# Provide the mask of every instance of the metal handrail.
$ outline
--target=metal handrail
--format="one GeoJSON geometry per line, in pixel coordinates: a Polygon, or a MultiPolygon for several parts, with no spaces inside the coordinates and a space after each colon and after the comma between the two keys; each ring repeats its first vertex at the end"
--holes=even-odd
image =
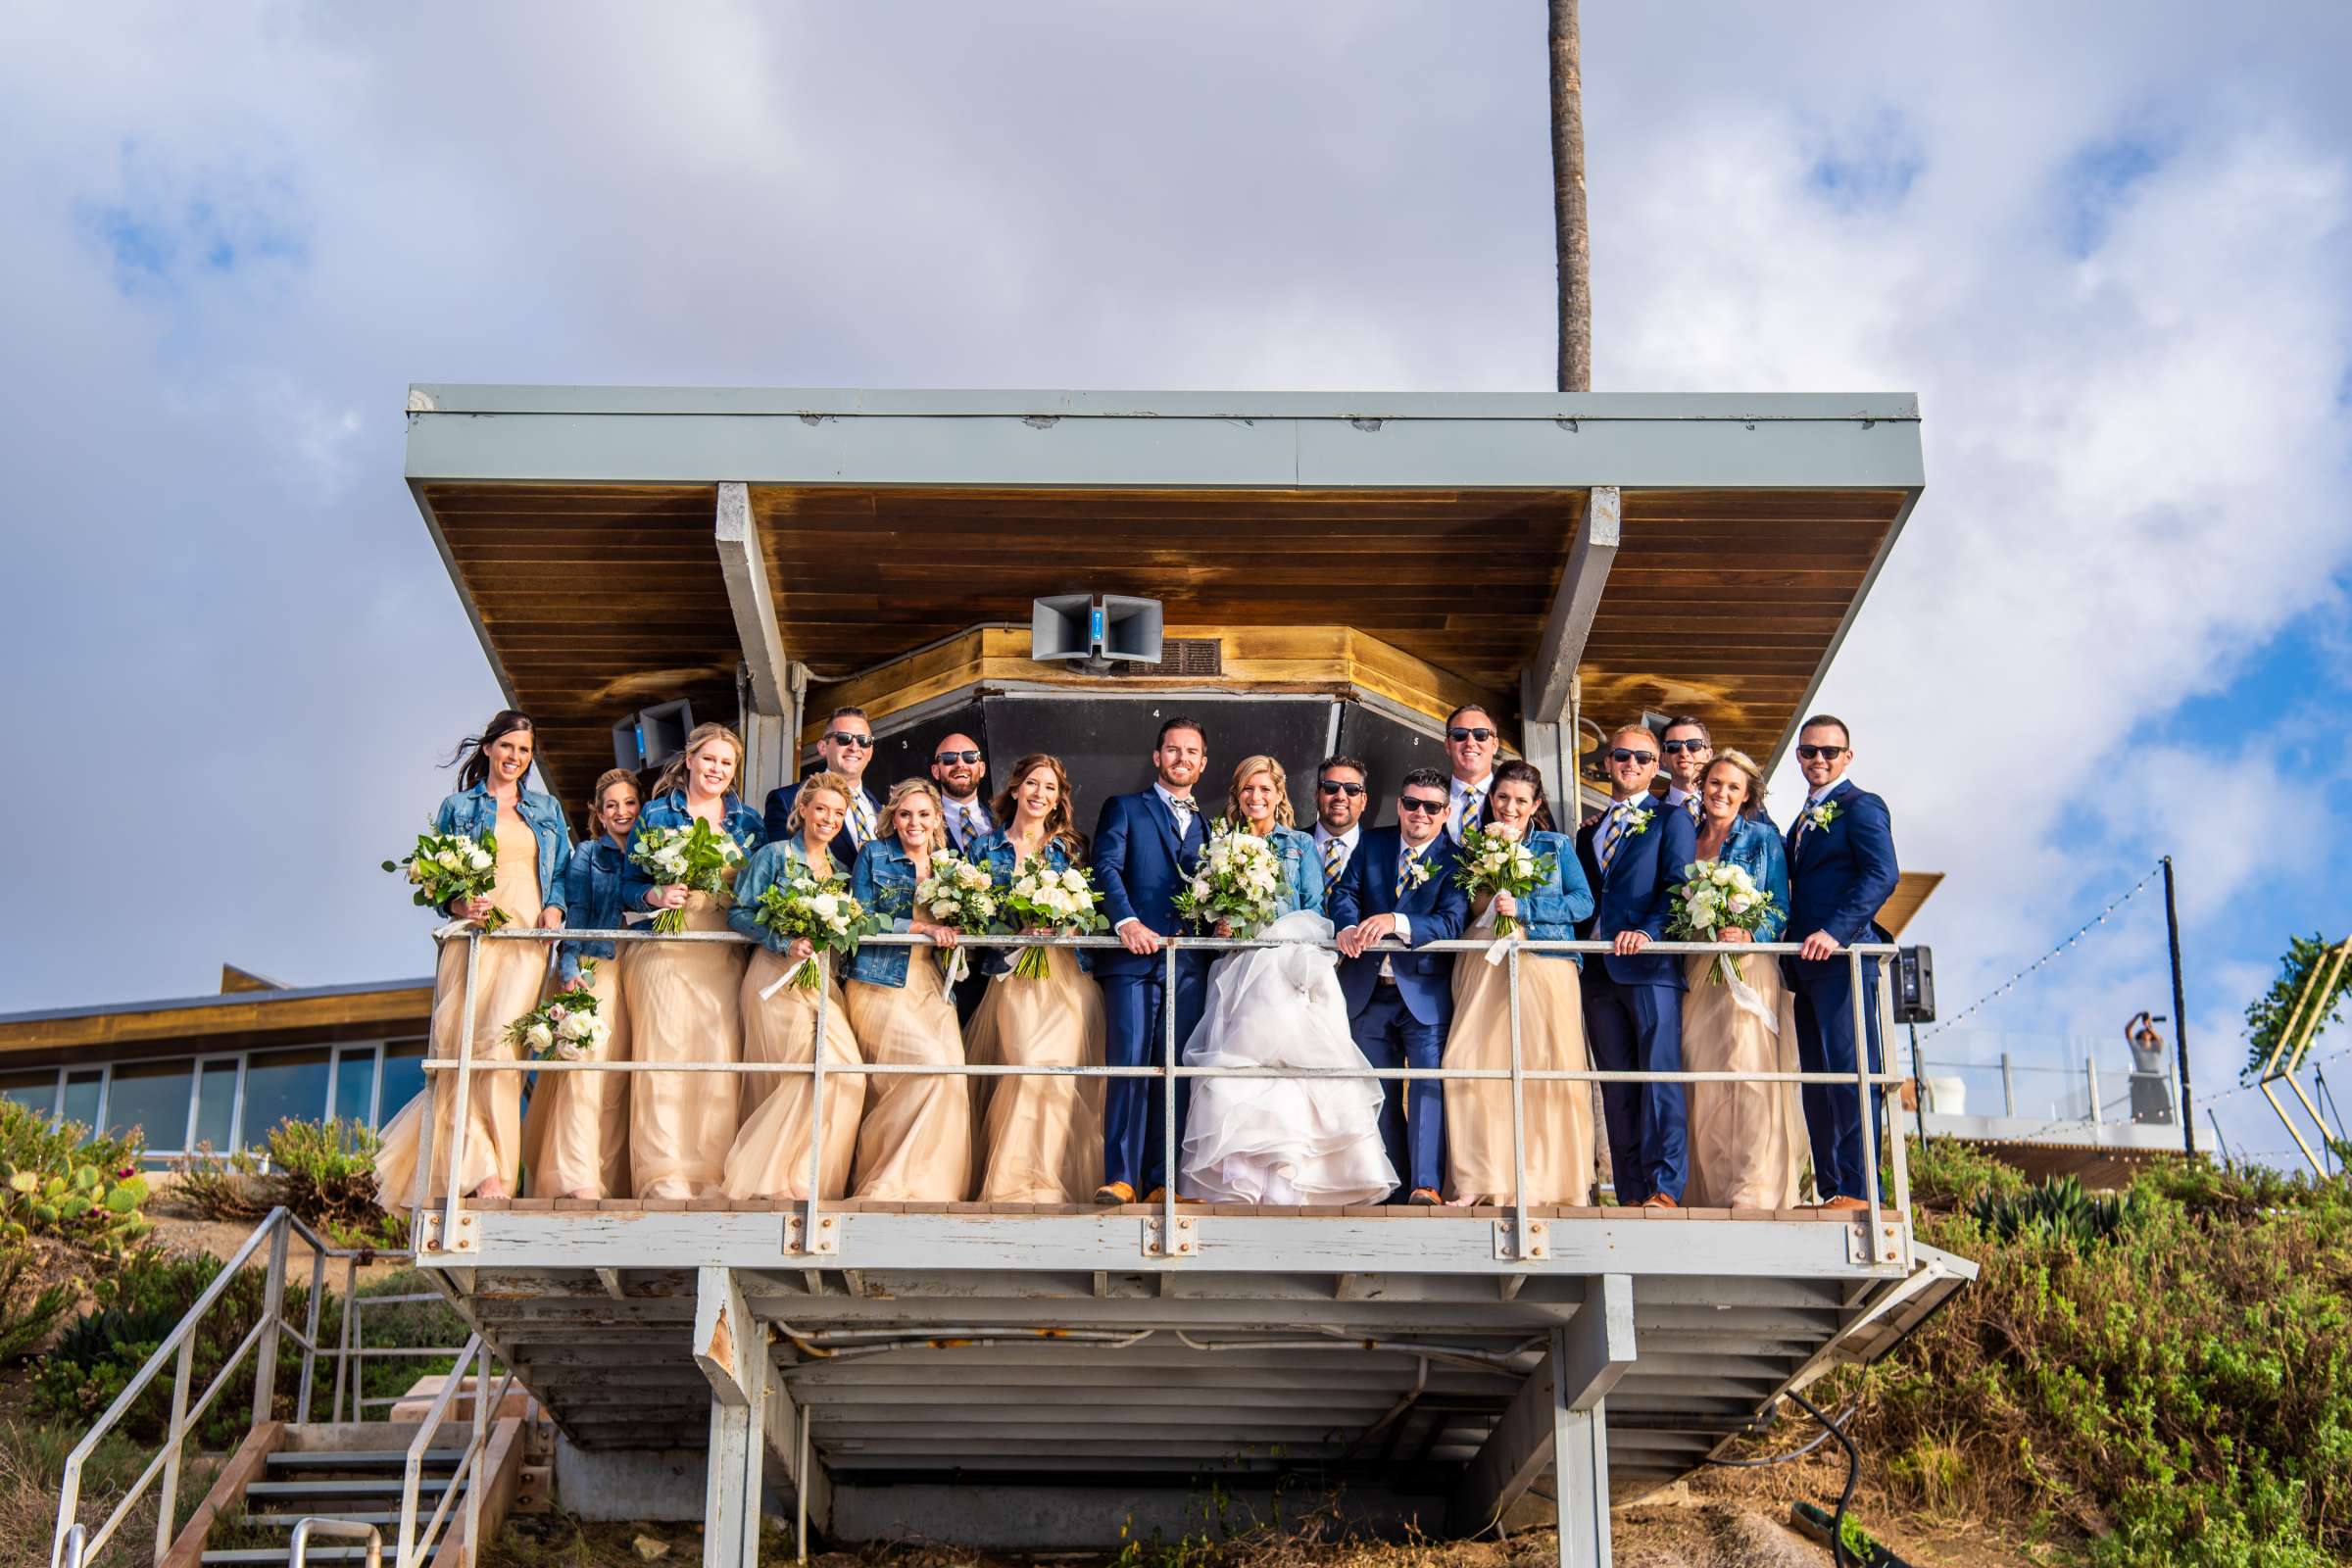
{"type": "Polygon", "coordinates": [[[305,1568],[310,1538],[315,1534],[337,1538],[366,1541],[366,1568],[381,1568],[382,1541],[380,1529],[374,1524],[323,1516],[307,1516],[295,1524],[289,1545],[289,1568],[305,1568]]]}
{"type": "MultiPolygon", "coordinates": [[[[1615,944],[1593,939],[1460,938],[1413,944],[1385,941],[1364,947],[1363,954],[1498,953],[1509,964],[1509,1069],[1204,1067],[1179,1065],[1174,1005],[1162,1004],[1161,1059],[1156,1065],[1103,1066],[867,1062],[829,1064],[820,1043],[807,1062],[476,1059],[472,991],[482,942],[656,942],[764,946],[734,930],[658,933],[645,926],[605,929],[510,928],[491,933],[455,921],[435,935],[466,942],[457,1058],[429,1057],[420,1064],[430,1085],[438,1074],[456,1076],[450,1120],[457,1133],[448,1167],[461,1171],[471,1130],[467,1113],[472,1080],[477,1072],[556,1072],[788,1074],[809,1078],[813,1101],[803,1234],[818,1234],[827,1073],[943,1077],[1047,1076],[1161,1079],[1172,1091],[1162,1096],[1162,1147],[1176,1148],[1176,1079],[1263,1077],[1511,1082],[1514,1256],[1533,1258],[1525,1175],[1525,1086],[1530,1083],[1784,1083],[1852,1088],[1870,1133],[1862,1139],[1867,1232],[1874,1256],[1881,1256],[1878,1090],[1909,1081],[1910,1072],[1870,1068],[1864,965],[1892,959],[1899,950],[1891,943],[1846,944],[1834,956],[1849,964],[1855,1068],[1841,1073],[1554,1069],[1528,1069],[1521,1060],[1521,960],[1524,953],[1611,956],[1615,944]]],[[[447,1253],[462,1229],[465,1196],[458,1181],[437,1200],[441,1232],[428,1232],[436,1112],[423,1117],[414,1196],[414,1229],[422,1253],[447,1253]]],[[[1174,997],[1179,954],[1248,951],[1295,945],[1265,939],[1164,936],[1159,937],[1163,996],[1174,997]]],[[[1797,956],[1801,943],[1655,941],[1643,944],[1642,956],[1797,956]]],[[[1059,948],[1126,951],[1118,937],[957,933],[955,946],[985,949],[1059,948]]],[[[1899,1134],[1889,1150],[1893,1206],[1899,1214],[1910,1210],[1906,1153],[1899,1134]]],[[[928,934],[892,931],[861,939],[864,946],[940,947],[928,934]]],[[[1894,1038],[1891,983],[1877,986],[1882,1049],[1894,1038]]],[[[1162,1236],[1176,1236],[1177,1182],[1169,1180],[1162,1193],[1162,1236]]],[[[830,987],[816,991],[815,1040],[824,1040],[830,987]]],[[[1909,1263],[1907,1227],[1898,1245],[1901,1262],[1909,1263]]],[[[1309,945],[1335,951],[1335,939],[1309,945]]]]}
{"type": "Polygon", "coordinates": [[[489,1411],[504,1402],[514,1382],[514,1369],[509,1365],[495,1395],[488,1393],[491,1347],[478,1334],[469,1338],[453,1371],[431,1404],[406,1453],[404,1462],[399,1530],[396,1542],[395,1568],[411,1568],[429,1559],[461,1488],[466,1498],[468,1542],[478,1549],[481,1472],[487,1457],[489,1411]],[[423,1466],[452,1401],[468,1381],[466,1370],[468,1359],[473,1360],[471,1432],[453,1472],[452,1484],[444,1489],[419,1537],[416,1516],[423,1466]]]}

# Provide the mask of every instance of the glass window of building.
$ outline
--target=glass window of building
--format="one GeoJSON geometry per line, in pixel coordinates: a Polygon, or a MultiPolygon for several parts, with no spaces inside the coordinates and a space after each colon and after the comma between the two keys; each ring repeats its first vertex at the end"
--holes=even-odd
{"type": "Polygon", "coordinates": [[[140,1128],[145,1149],[167,1152],[182,1150],[189,1123],[194,1072],[190,1062],[183,1060],[120,1064],[115,1068],[107,1100],[108,1136],[119,1137],[140,1128]]]}
{"type": "Polygon", "coordinates": [[[23,1106],[45,1118],[55,1114],[59,1072],[53,1068],[7,1073],[0,1076],[0,1099],[23,1106]]]}
{"type": "Polygon", "coordinates": [[[427,1045],[422,1039],[390,1043],[385,1047],[379,1103],[380,1111],[379,1126],[390,1122],[424,1087],[422,1064],[427,1045]]]}
{"type": "Polygon", "coordinates": [[[217,1153],[226,1153],[234,1148],[235,1108],[239,1064],[235,1057],[204,1061],[198,1086],[197,1101],[188,1146],[191,1152],[202,1145],[217,1153]]]}
{"type": "Polygon", "coordinates": [[[337,1120],[368,1126],[375,1086],[377,1048],[369,1046],[344,1048],[338,1051],[332,1114],[337,1120]]]}
{"type": "Polygon", "coordinates": [[[244,1106],[240,1137],[245,1148],[261,1149],[267,1146],[270,1130],[283,1120],[318,1121],[325,1115],[330,1057],[328,1049],[254,1053],[247,1060],[244,1106]]]}
{"type": "Polygon", "coordinates": [[[85,1129],[96,1127],[100,1117],[104,1084],[104,1070],[93,1069],[69,1073],[66,1083],[62,1114],[66,1121],[79,1124],[85,1129]]]}

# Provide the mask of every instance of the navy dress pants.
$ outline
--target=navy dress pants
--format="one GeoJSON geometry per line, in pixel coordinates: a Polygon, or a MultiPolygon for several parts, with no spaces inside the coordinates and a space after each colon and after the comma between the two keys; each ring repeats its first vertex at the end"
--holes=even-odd
{"type": "MultiPolygon", "coordinates": [[[[1402,1185],[1391,1199],[1408,1198],[1410,1189],[1445,1190],[1445,1111],[1442,1083],[1433,1080],[1385,1081],[1379,1127],[1387,1153],[1402,1185]]],[[[1364,1008],[1351,1019],[1351,1036],[1374,1068],[1437,1069],[1443,1065],[1446,1024],[1426,1023],[1415,1017],[1394,985],[1377,985],[1364,1008]]]]}
{"type": "MultiPolygon", "coordinates": [[[[1611,1083],[1603,1086],[1603,1105],[1618,1204],[1636,1205],[1660,1192],[1681,1201],[1688,1175],[1686,1086],[1676,1083],[1611,1083]]],[[[1681,1071],[1681,992],[1671,984],[1621,985],[1610,978],[1601,956],[1588,955],[1581,981],[1587,1039],[1595,1069],[1606,1071],[1681,1071]]]]}
{"type": "MultiPolygon", "coordinates": [[[[1167,1183],[1170,1158],[1165,1123],[1165,1084],[1158,1079],[1121,1078],[1108,1080],[1104,1099],[1105,1182],[1127,1182],[1140,1197],[1167,1183]]],[[[1099,977],[1106,1011],[1106,1059],[1110,1066],[1160,1065],[1164,1058],[1165,958],[1145,974],[1111,974],[1099,977]]],[[[1200,956],[1180,954],[1176,958],[1175,1040],[1178,1060],[1204,1007],[1207,969],[1200,956]]],[[[1176,1097],[1176,1153],[1180,1158],[1188,1095],[1180,1091],[1176,1097]]]]}
{"type": "MultiPolygon", "coordinates": [[[[1812,1151],[1817,1190],[1823,1200],[1840,1196],[1870,1200],[1863,1164],[1864,1136],[1876,1147],[1881,1134],[1880,1094],[1875,1085],[1865,1098],[1848,1085],[1805,1084],[1802,1099],[1812,1151]],[[1867,1132],[1862,1105],[1867,1099],[1867,1132]]],[[[1852,1074],[1856,1069],[1856,1039],[1853,1024],[1851,960],[1842,956],[1827,960],[1786,959],[1783,967],[1792,991],[1801,1071],[1852,1074]]],[[[1868,1060],[1871,1072],[1882,1071],[1883,1048],[1877,1003],[1879,959],[1862,960],[1868,1060]]]]}

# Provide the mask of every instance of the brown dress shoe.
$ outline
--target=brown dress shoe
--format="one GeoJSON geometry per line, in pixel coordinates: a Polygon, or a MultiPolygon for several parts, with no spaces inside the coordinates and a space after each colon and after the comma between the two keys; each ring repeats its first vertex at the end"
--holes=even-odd
{"type": "Polygon", "coordinates": [[[1136,1201],[1135,1190],[1128,1184],[1119,1180],[1102,1184],[1096,1190],[1094,1202],[1101,1205],[1114,1205],[1129,1204],[1136,1201]]]}
{"type": "Polygon", "coordinates": [[[1442,1205],[1444,1201],[1442,1194],[1431,1188],[1417,1188],[1412,1190],[1408,1196],[1408,1203],[1413,1205],[1428,1206],[1442,1205]]]}
{"type": "Polygon", "coordinates": [[[1669,1194],[1658,1192],[1651,1195],[1646,1199],[1642,1206],[1648,1208],[1663,1208],[1672,1209],[1681,1207],[1679,1200],[1669,1194]]]}
{"type": "Polygon", "coordinates": [[[1867,1210],[1871,1205],[1864,1200],[1857,1198],[1838,1195],[1815,1206],[1821,1211],[1850,1212],[1867,1210]]]}
{"type": "Polygon", "coordinates": [[[1144,1197],[1143,1201],[1148,1204],[1158,1204],[1164,1201],[1166,1194],[1165,1186],[1155,1186],[1144,1197]]]}

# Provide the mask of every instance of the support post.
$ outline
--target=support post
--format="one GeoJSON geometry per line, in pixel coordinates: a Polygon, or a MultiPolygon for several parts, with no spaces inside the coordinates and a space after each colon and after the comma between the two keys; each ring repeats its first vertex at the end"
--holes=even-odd
{"type": "Polygon", "coordinates": [[[1492,1526],[1549,1469],[1556,1474],[1561,1560],[1565,1568],[1605,1568],[1610,1560],[1604,1397],[1637,1358],[1631,1276],[1612,1273],[1588,1280],[1586,1300],[1569,1323],[1553,1330],[1544,1362],[1526,1380],[1480,1450],[1469,1463],[1451,1498],[1451,1524],[1458,1533],[1472,1534],[1492,1526]]]}
{"type": "Polygon", "coordinates": [[[758,1568],[765,1451],[765,1427],[771,1372],[764,1328],[748,1312],[733,1270],[706,1265],[699,1269],[694,1355],[711,1386],[703,1559],[705,1568],[758,1568]]]}
{"type": "Polygon", "coordinates": [[[823,1536],[832,1532],[832,1491],[828,1472],[813,1451],[809,1434],[811,1408],[794,1397],[782,1375],[770,1371],[764,1428],[769,1448],[779,1460],[796,1495],[796,1541],[805,1558],[808,1530],[812,1525],[823,1536]]]}
{"type": "Polygon", "coordinates": [[[255,1386],[251,1421],[256,1426],[272,1419],[280,1333],[291,1224],[282,1214],[270,1243],[261,1334],[256,1346],[255,1386]]]}
{"type": "Polygon", "coordinates": [[[2196,1152],[2191,1104],[2188,1049],[2186,1038],[2185,1005],[2173,858],[2168,853],[2162,859],[2164,874],[2165,904],[2174,1008],[2178,1069],[2179,1118],[2183,1131],[2184,1152],[2193,1157],[2196,1152]]]}
{"type": "Polygon", "coordinates": [[[1568,707],[1579,662],[1596,612],[1621,536],[1621,495],[1617,485],[1594,485],[1590,491],[1552,600],[1537,658],[1528,674],[1534,701],[1523,716],[1540,723],[1556,724],[1568,707]]]}
{"type": "Polygon", "coordinates": [[[743,657],[748,692],[742,716],[747,751],[743,796],[755,801],[766,790],[791,780],[790,760],[797,746],[788,659],[779,628],[765,562],[745,483],[730,481],[717,485],[714,540],[743,657]]]}

